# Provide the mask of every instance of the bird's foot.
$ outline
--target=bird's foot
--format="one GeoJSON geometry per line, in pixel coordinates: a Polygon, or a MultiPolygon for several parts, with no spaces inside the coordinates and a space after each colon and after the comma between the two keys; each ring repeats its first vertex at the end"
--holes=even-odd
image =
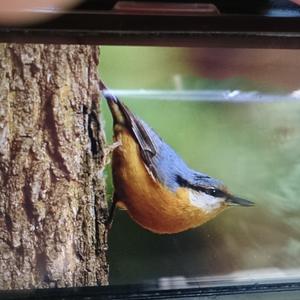
{"type": "Polygon", "coordinates": [[[122,142],[118,140],[118,141],[115,142],[111,144],[106,146],[104,150],[105,154],[105,165],[108,165],[109,164],[111,160],[110,157],[113,151],[118,147],[122,145],[122,142]]]}
{"type": "Polygon", "coordinates": [[[122,142],[119,140],[115,141],[117,142],[112,143],[112,144],[107,146],[106,148],[109,154],[110,154],[117,148],[122,145],[122,142]]]}

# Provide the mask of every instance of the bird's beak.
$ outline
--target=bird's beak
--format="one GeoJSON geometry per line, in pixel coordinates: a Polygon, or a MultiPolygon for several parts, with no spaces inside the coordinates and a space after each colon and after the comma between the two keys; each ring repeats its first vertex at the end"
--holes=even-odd
{"type": "Polygon", "coordinates": [[[252,202],[248,200],[231,195],[230,194],[226,200],[226,202],[230,205],[238,205],[247,207],[252,206],[254,206],[254,202],[252,202]]]}

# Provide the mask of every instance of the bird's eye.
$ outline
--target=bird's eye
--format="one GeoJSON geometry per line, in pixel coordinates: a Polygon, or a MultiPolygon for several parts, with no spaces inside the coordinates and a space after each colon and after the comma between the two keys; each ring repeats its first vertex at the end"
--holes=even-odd
{"type": "Polygon", "coordinates": [[[208,189],[207,191],[207,195],[208,194],[212,196],[215,196],[217,192],[217,190],[215,189],[208,189]]]}
{"type": "Polygon", "coordinates": [[[212,196],[215,197],[220,197],[220,198],[224,196],[224,192],[220,191],[222,190],[214,189],[207,189],[206,192],[207,194],[212,196]]]}

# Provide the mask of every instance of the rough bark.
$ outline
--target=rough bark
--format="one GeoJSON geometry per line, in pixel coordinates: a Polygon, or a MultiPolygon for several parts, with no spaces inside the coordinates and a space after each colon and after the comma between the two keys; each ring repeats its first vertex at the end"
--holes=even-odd
{"type": "Polygon", "coordinates": [[[107,248],[104,223],[107,209],[102,172],[104,167],[104,143],[101,125],[98,121],[98,110],[99,94],[97,78],[97,69],[99,52],[97,46],[30,45],[0,44],[0,289],[41,288],[107,284],[108,269],[105,254],[107,248]]]}

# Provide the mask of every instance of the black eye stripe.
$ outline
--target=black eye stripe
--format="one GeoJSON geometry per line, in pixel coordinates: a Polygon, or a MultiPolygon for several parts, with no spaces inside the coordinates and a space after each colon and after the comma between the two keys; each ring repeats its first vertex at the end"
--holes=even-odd
{"type": "Polygon", "coordinates": [[[197,185],[193,185],[183,178],[177,174],[176,179],[177,182],[180,186],[189,188],[199,192],[202,192],[208,195],[219,198],[226,197],[226,193],[221,190],[217,189],[205,188],[197,185]]]}

